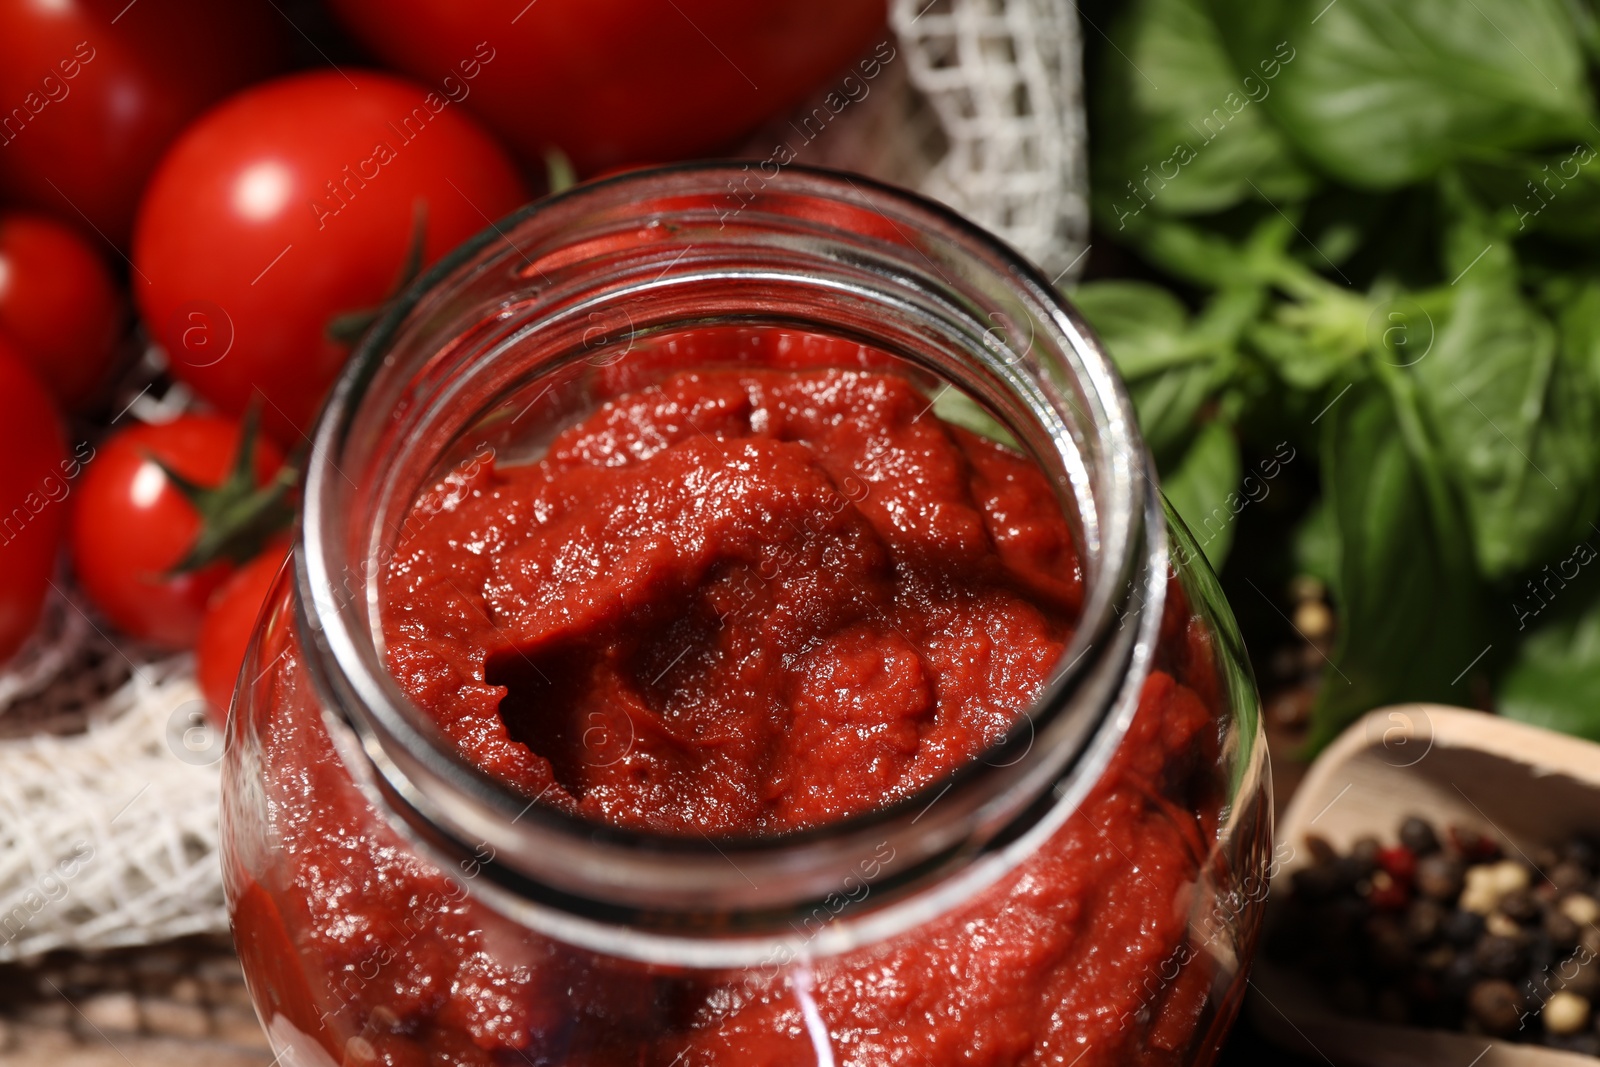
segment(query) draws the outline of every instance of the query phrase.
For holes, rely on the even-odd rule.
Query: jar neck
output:
[[[697,165],[628,174],[534,204],[472,239],[408,291],[359,345],[315,432],[296,579],[299,617],[308,666],[353,774],[389,819],[451,867],[473,870],[472,886],[512,917],[565,941],[612,954],[700,966],[758,966],[780,949],[823,955],[894,934],[959,903],[1012,868],[1069,815],[1100,775],[1131,719],[1159,627],[1166,577],[1165,526],[1130,407],[1104,350],[1045,278],[995,239],[937,205],[861,178],[793,167],[754,182],[747,166]],[[535,453],[543,441],[517,426],[531,409],[549,426],[585,402],[585,376],[658,333],[700,325],[791,326],[859,340],[904,361],[908,375],[966,393],[1000,422],[1052,480],[1078,538],[1085,579],[1084,613],[1059,665],[1008,734],[967,766],[880,810],[792,834],[744,839],[666,836],[599,824],[535,803],[471,764],[386,672],[377,584],[421,488],[488,441],[502,454]]]

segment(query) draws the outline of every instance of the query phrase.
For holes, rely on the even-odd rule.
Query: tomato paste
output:
[[[1009,448],[939,419],[927,394],[903,377],[874,371],[730,369],[682,373],[617,396],[556,437],[539,463],[501,466],[487,452],[453,470],[418,500],[381,582],[388,661],[396,679],[467,757],[526,796],[609,824],[710,837],[814,828],[916,792],[974,757],[1018,720],[1062,655],[1081,609],[1082,574],[1058,495],[1037,465]],[[343,1062],[692,1067],[1185,1063],[1212,974],[1188,940],[1189,893],[1216,826],[1206,770],[1216,764],[1218,692],[1208,631],[1188,616],[1174,584],[1159,656],[1129,735],[1080,811],[1018,870],[954,913],[873,949],[752,974],[667,973],[558,945],[495,914],[468,893],[472,864],[448,875],[412,854],[353,789],[316,716],[282,716],[264,743],[301,771],[268,782],[282,866],[235,902],[240,949],[287,1019]],[[887,844],[866,871],[840,872],[847,895],[896,860]],[[809,935],[832,918],[822,910],[796,932]]]

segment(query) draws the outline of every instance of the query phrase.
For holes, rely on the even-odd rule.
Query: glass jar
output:
[[[236,938],[254,1001],[284,1063],[469,1063],[684,1067],[772,1065],[1208,1063],[1235,1014],[1269,876],[1270,788],[1253,681],[1221,590],[1186,532],[1164,509],[1125,394],[1104,351],[1047,279],[990,236],[936,205],[860,178],[809,170],[697,165],[626,174],[551,197],[488,229],[417,283],[362,342],[320,422],[312,448],[301,539],[258,625],[229,720],[223,799],[224,867]],[[861,366],[911,382],[946,422],[962,422],[1036,461],[1071,530],[1083,582],[1076,624],[1031,705],[1011,709],[979,755],[901,795],[861,798],[859,813],[774,834],[674,833],[585,817],[493,774],[392,676],[382,580],[442,477],[537,461],[559,432],[618,393],[683,369],[686,361],[753,367]],[[604,765],[630,744],[609,720],[583,732],[584,758]]]

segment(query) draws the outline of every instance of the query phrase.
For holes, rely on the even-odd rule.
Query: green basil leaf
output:
[[[1283,70],[1263,105],[1303,154],[1328,173],[1361,188],[1394,188],[1428,176],[1455,160],[1493,158],[1511,149],[1535,148],[1587,135],[1593,108],[1580,41],[1562,0],[1231,0],[1209,0],[1234,60],[1242,68],[1276,56]]]
[[[1563,303],[1558,322],[1564,353],[1573,365],[1583,370],[1591,387],[1600,392],[1600,279],[1589,278],[1578,281],[1571,294]]]
[[[1300,162],[1261,106],[1281,68],[1236,70],[1202,0],[1134,0],[1109,31],[1116,50],[1107,52],[1094,131],[1094,184],[1099,212],[1109,228],[1121,229],[1118,220],[1148,209],[1167,216],[1218,211],[1263,194],[1275,201],[1302,197],[1311,191],[1315,179]]]
[[[1485,250],[1480,261],[1463,268],[1453,309],[1429,353],[1411,369],[1449,475],[1465,503],[1479,569],[1488,579],[1503,578],[1536,564],[1577,537],[1600,502],[1600,400],[1587,369],[1596,356],[1593,343],[1600,332],[1596,304],[1575,308],[1562,333],[1521,294],[1508,256]]]
[[[1309,747],[1320,748],[1349,723],[1372,708],[1399,701],[1436,699],[1461,703],[1466,693],[1455,684],[1480,649],[1478,595],[1464,523],[1447,492],[1413,412],[1402,408],[1409,385],[1401,379],[1386,389],[1372,380],[1355,385],[1324,415],[1323,478],[1337,543],[1337,579],[1332,588],[1340,619],[1337,644],[1314,714]]]
[[[1246,503],[1239,491],[1242,473],[1239,447],[1231,425],[1217,418],[1201,429],[1180,462],[1161,478],[1161,486],[1169,503],[1182,519],[1214,570],[1220,570],[1226,560],[1234,534],[1234,521]]]
[[[1123,376],[1130,379],[1210,357],[1208,348],[1188,334],[1188,311],[1170,291],[1150,283],[1118,280],[1090,282],[1077,287],[1070,297],[1104,342]]]
[[[1550,589],[1554,597],[1571,596],[1570,608],[1531,627],[1499,681],[1496,697],[1497,711],[1510,718],[1600,741],[1600,599],[1592,579],[1569,591],[1559,588],[1565,581]],[[1557,566],[1568,565],[1561,573],[1576,573],[1576,567],[1594,567],[1597,553],[1591,543],[1582,544]],[[1530,595],[1525,603],[1535,603]]]
[[[1230,374],[1237,360],[1236,348],[1239,336],[1258,314],[1265,294],[1257,288],[1235,287],[1216,293],[1200,316],[1192,321],[1180,302],[1165,289],[1142,282],[1095,282],[1077,288],[1072,299],[1092,325],[1126,379],[1146,441],[1164,470],[1175,462],[1192,437],[1200,411]]]
[[[1160,465],[1165,466],[1179,453],[1192,436],[1196,419],[1212,391],[1212,373],[1209,367],[1196,365],[1179,368],[1132,383],[1129,387],[1143,436]]]
[[[1600,156],[1592,130],[1588,139],[1558,151],[1471,164],[1463,168],[1463,174],[1476,196],[1510,211],[1517,236],[1539,233],[1566,242],[1587,243],[1600,235],[1600,166],[1595,165]]]

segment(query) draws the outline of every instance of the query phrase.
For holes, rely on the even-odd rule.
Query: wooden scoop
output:
[[[1377,709],[1349,728],[1316,760],[1279,823],[1272,902],[1287,898],[1291,873],[1309,861],[1306,834],[1317,834],[1343,852],[1359,837],[1370,834],[1394,843],[1401,820],[1412,813],[1428,819],[1441,831],[1454,824],[1494,835],[1512,858],[1536,843],[1554,844],[1576,832],[1600,832],[1600,745],[1476,711],[1417,704]],[[1470,1034],[1384,1024],[1338,1015],[1326,1001],[1326,995],[1302,975],[1258,956],[1250,982],[1250,1019],[1268,1039],[1313,1061],[1357,1067],[1597,1067],[1595,1058]],[[1279,909],[1268,903],[1269,929]]]

